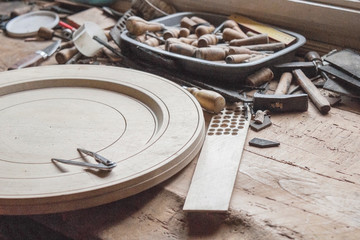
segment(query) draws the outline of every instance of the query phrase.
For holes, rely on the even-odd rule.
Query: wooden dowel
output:
[[[292,74],[290,72],[286,72],[282,74],[277,87],[274,93],[276,95],[283,95],[287,94],[288,91],[290,87],[292,80]]]
[[[230,41],[229,45],[232,46],[239,46],[250,45],[261,44],[265,44],[269,43],[269,39],[267,34],[259,34],[254,36],[242,39],[234,39]]]

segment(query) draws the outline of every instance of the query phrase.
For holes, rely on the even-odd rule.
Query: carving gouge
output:
[[[58,40],[56,41],[47,47],[42,50],[39,50],[23,59],[16,63],[7,69],[10,70],[19,69],[34,65],[36,65],[45,60],[58,50],[60,46],[61,42],[61,40]]]

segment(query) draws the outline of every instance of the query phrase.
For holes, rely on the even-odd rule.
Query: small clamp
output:
[[[108,170],[108,171],[117,166],[116,162],[111,161],[98,154],[94,152],[83,149],[78,148],[77,151],[78,151],[82,154],[85,154],[94,158],[98,164],[96,164],[85,162],[81,162],[70,160],[68,160],[53,158],[50,160],[67,164],[80,166],[102,170]]]

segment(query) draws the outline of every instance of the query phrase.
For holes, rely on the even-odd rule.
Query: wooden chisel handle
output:
[[[287,94],[289,88],[291,84],[292,78],[292,74],[290,72],[286,72],[284,73],[283,73],[280,79],[277,87],[275,91],[274,95],[282,95]]]
[[[55,57],[56,61],[60,64],[64,64],[75,55],[78,51],[76,47],[74,47],[70,48],[64,49],[56,53]]]
[[[319,109],[321,113],[325,114],[329,112],[331,108],[329,103],[326,98],[325,98],[311,81],[300,69],[295,69],[297,70],[293,70],[293,73],[298,82],[298,83],[302,88],[309,96],[310,98],[318,109]]]
[[[202,107],[206,110],[211,112],[218,113],[222,110],[223,110],[226,104],[226,102],[223,96],[216,92],[208,90],[200,90],[194,87],[185,87],[199,102]]]
[[[160,31],[165,29],[164,25],[159,23],[151,22],[149,22],[139,17],[135,16],[130,16],[126,22],[126,27],[129,32],[130,33],[136,36],[138,36],[146,32],[146,31],[155,32]]]

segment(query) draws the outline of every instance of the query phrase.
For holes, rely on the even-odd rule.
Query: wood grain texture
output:
[[[113,27],[116,23],[116,22],[113,18],[109,17],[105,14],[104,14],[102,10],[96,7],[91,8],[72,15],[68,16],[67,19],[69,22],[73,27],[77,28],[84,24],[84,23],[88,21],[93,22],[100,26],[103,29],[109,29]]]
[[[233,209],[241,209],[250,214],[270,229],[291,239],[356,239],[360,231],[359,179],[358,168],[359,170],[358,153],[360,127],[357,114],[346,113],[340,110],[335,109],[328,118],[320,115],[312,105],[308,112],[296,116],[296,121],[291,119],[296,115],[272,116],[273,127],[263,131],[262,136],[275,139],[281,142],[280,148],[258,150],[247,145],[244,155],[244,160],[241,166],[232,205]]]
[[[357,239],[360,233],[360,195],[359,171],[360,165],[358,160],[360,141],[360,133],[359,114],[349,112],[335,108],[327,116],[321,115],[312,103],[306,113],[285,113],[272,115],[272,126],[259,132],[249,131],[246,142],[255,137],[259,137],[281,142],[278,148],[261,149],[246,145],[243,154],[230,205],[230,213],[232,217],[238,215],[254,220],[253,224],[261,226],[268,232],[275,234],[277,239]],[[185,198],[192,174],[196,165],[195,160],[182,174],[168,181],[164,188]],[[213,234],[203,234],[204,239],[212,239]],[[360,103],[352,107],[360,110]]]
[[[213,117],[210,123],[206,139],[202,148],[187,196],[183,209],[186,211],[197,212],[224,212],[228,210],[232,193],[240,162],[249,124],[250,119],[245,119],[244,109],[238,105],[228,107],[218,114]]]
[[[0,123],[2,127],[0,156],[0,214],[34,214],[65,211],[108,203],[137,193],[154,185],[170,177],[189,163],[199,151],[204,137],[204,122],[201,107],[191,95],[179,86],[157,76],[121,68],[98,66],[71,65],[73,66],[59,66],[37,67],[1,73],[0,98]],[[109,173],[105,173],[70,165],[64,165],[51,162],[52,157],[82,161],[75,148],[88,149],[116,162],[118,166]]]
[[[294,1],[272,0],[274,1],[255,0],[251,1],[242,0],[232,1],[234,0],[223,1],[209,0],[205,1],[177,0],[169,0],[169,4],[173,4],[178,11],[203,12],[207,12],[219,14],[230,15],[234,13],[241,14],[263,23],[273,25],[299,33],[303,35],[308,39],[336,45],[336,50],[340,47],[348,47],[356,49],[360,49],[360,44],[358,40],[360,33],[360,28],[354,27],[354,23],[358,21],[360,15],[360,11],[343,8],[339,8],[329,5],[322,5],[309,1],[296,0]]]

